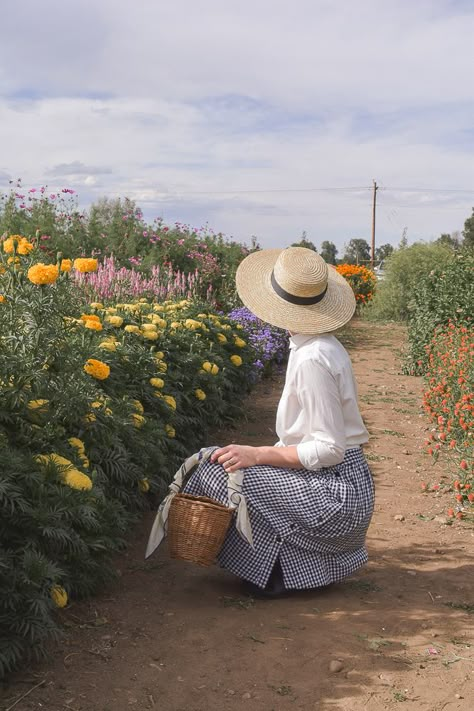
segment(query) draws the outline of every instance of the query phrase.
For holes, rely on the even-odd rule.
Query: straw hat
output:
[[[267,249],[250,253],[239,265],[236,275],[236,284],[239,295],[245,305],[252,313],[266,322],[295,333],[308,334],[316,334],[328,332],[338,329],[350,320],[355,310],[356,302],[351,286],[333,267],[329,266],[315,251],[300,247],[290,247],[286,249]]]

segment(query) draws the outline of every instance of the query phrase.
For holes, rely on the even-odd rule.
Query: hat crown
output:
[[[301,247],[290,247],[282,251],[275,263],[273,271],[274,277],[278,285],[289,294],[298,297],[314,297],[323,293],[327,287],[328,281],[328,268],[326,263],[315,251]]]

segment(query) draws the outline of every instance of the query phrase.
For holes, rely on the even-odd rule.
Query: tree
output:
[[[455,233],[451,234],[446,233],[442,233],[439,238],[435,242],[439,244],[445,245],[454,249],[459,248],[460,244],[459,235]]]
[[[402,236],[399,245],[398,249],[403,249],[407,248],[408,244],[407,235],[407,230],[406,226],[403,230]]]
[[[317,249],[313,242],[307,239],[306,231],[303,231],[301,239],[299,242],[292,243],[292,245],[290,246],[297,247],[301,247],[310,249],[316,252],[317,252]]]
[[[343,259],[344,263],[355,264],[364,264],[370,262],[371,257],[369,245],[365,239],[357,238],[353,238],[345,248],[345,253]]]
[[[329,264],[336,265],[336,258],[338,251],[335,245],[331,242],[326,240],[322,242],[320,254],[323,259]]]
[[[474,250],[474,208],[472,208],[472,215],[468,218],[466,220],[464,224],[463,237],[463,246]]]
[[[386,259],[393,253],[394,249],[392,245],[387,243],[387,244],[381,246],[375,249],[375,260],[380,263]]]

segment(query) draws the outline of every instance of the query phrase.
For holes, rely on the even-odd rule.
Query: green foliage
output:
[[[406,372],[411,374],[424,372],[427,364],[427,354],[426,349],[437,326],[447,325],[450,321],[453,325],[468,324],[472,323],[474,311],[474,255],[460,254],[455,257],[445,266],[433,270],[419,282],[413,292],[409,307],[408,339],[409,345],[409,351],[405,367]]]
[[[369,262],[371,258],[369,245],[365,239],[357,238],[353,238],[345,248],[345,252],[342,262],[349,264],[358,264],[365,265]]]
[[[420,281],[434,269],[448,265],[455,257],[451,248],[443,244],[433,244],[417,243],[409,247],[403,247],[393,252],[386,261],[384,265],[385,275],[384,279],[378,283],[374,298],[363,314],[368,318],[375,320],[391,320],[400,321],[407,320],[410,314],[410,303],[413,299],[418,289]]]
[[[329,264],[336,265],[337,261],[337,257],[338,251],[336,247],[333,242],[326,240],[322,242],[320,254],[323,259]]]
[[[300,247],[310,249],[316,252],[318,251],[316,247],[313,242],[307,239],[307,236],[305,231],[303,231],[301,240],[297,242],[293,242],[291,246],[296,247]]]
[[[14,255],[0,262],[0,677],[23,661],[41,654],[47,641],[58,634],[54,611],[58,599],[91,595],[112,574],[111,555],[122,548],[126,529],[135,516],[162,495],[182,459],[204,444],[210,428],[236,419],[241,413],[242,402],[252,381],[255,352],[247,345],[245,334],[229,320],[189,302],[156,304],[145,301],[104,308],[100,304],[88,305],[67,273],[61,274],[53,283],[39,286],[28,280],[31,257]],[[97,379],[83,368],[91,358],[99,363],[104,379]]]
[[[469,250],[474,250],[474,209],[473,207],[471,216],[467,218],[464,224],[463,237],[463,247]]]
[[[386,244],[380,246],[376,248],[375,253],[375,258],[377,263],[383,262],[394,252],[394,247],[390,244]]]

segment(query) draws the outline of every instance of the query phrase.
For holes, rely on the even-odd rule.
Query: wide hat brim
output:
[[[236,275],[236,289],[243,303],[257,317],[270,324],[292,332],[310,335],[333,331],[345,325],[353,316],[356,306],[355,296],[350,285],[332,266],[328,265],[328,279],[327,290],[323,298],[318,303],[310,305],[298,305],[290,303],[275,292],[271,281],[272,271],[283,249],[266,249],[251,253],[240,263]]]

